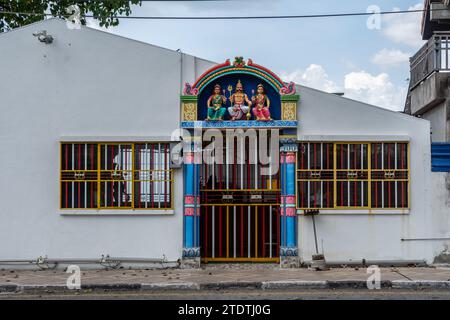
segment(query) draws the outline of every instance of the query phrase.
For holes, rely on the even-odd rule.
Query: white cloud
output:
[[[407,91],[406,87],[397,86],[393,84],[388,74],[382,73],[376,76],[370,74],[364,71],[352,72],[346,75],[344,80],[345,94],[346,97],[396,111],[404,110],[403,109]]]
[[[322,65],[311,64],[305,71],[299,70],[289,73],[281,73],[281,78],[285,81],[293,81],[299,84],[328,92],[345,92],[345,97],[371,104],[377,106],[396,111],[403,110],[407,89],[393,84],[388,74],[384,73],[377,75],[373,75],[367,72],[363,71],[352,72],[345,75],[343,80],[344,86],[339,86],[337,82],[330,80],[328,75]]]
[[[282,73],[281,76],[285,81],[292,81],[296,83],[320,90],[328,92],[336,92],[341,90],[337,84],[329,79],[328,75],[325,70],[321,65],[311,64],[305,71],[299,70],[289,73]]]
[[[402,65],[403,64],[407,64],[409,61],[410,54],[402,52],[401,50],[395,49],[388,49],[384,48],[373,56],[372,60],[373,63],[383,67],[397,67]]]
[[[382,23],[382,31],[385,36],[396,43],[407,45],[411,47],[418,48],[424,43],[421,37],[421,26],[422,12],[416,12],[414,13],[396,14],[383,16]],[[423,9],[423,3],[419,3],[407,9],[409,10],[419,10]],[[394,8],[394,11],[399,11],[399,8]]]

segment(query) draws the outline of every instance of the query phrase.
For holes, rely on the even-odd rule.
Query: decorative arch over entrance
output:
[[[284,262],[297,257],[295,194],[295,163],[297,147],[295,141],[297,126],[297,105],[299,98],[294,83],[285,84],[275,73],[255,63],[250,58],[246,63],[242,57],[237,57],[232,64],[229,60],[206,71],[191,85],[186,82],[181,99],[181,127],[189,132],[182,140],[189,146],[184,148],[184,224],[183,261],[224,262]],[[213,131],[222,136],[234,131],[229,129],[254,129],[237,131],[246,134],[251,131],[256,139],[254,145],[250,138],[225,140],[219,145],[215,137],[214,156],[223,162],[203,162],[203,151],[212,141],[203,138],[209,128],[220,129]],[[270,131],[270,140],[276,140],[276,153],[268,163],[262,164],[261,157],[266,150],[260,151],[262,145],[260,136]],[[263,166],[270,169],[264,173]],[[238,151],[241,157],[238,162]]]
[[[181,110],[182,120],[181,127],[186,128],[193,128],[193,122],[209,120],[221,120],[203,124],[204,127],[232,128],[241,127],[275,127],[280,128],[297,127],[297,102],[300,96],[296,94],[295,83],[286,84],[274,73],[268,69],[255,63],[250,58],[246,64],[242,57],[236,57],[232,64],[229,60],[206,71],[197,79],[193,85],[186,83],[181,98]],[[237,104],[232,97],[237,91],[238,84],[242,85],[244,93],[250,102],[242,102],[247,116],[236,119],[231,108]],[[217,119],[208,116],[208,101],[213,96],[217,87],[219,88],[217,93],[223,97],[223,103],[221,103],[222,112],[218,115]],[[268,111],[259,113],[254,109],[258,105],[257,100],[260,86],[262,87],[262,91],[267,98],[266,102]],[[247,120],[236,122],[231,120]],[[265,121],[257,121],[262,119]]]
[[[278,92],[285,86],[282,80],[270,70],[259,65],[254,63],[250,58],[246,65],[242,58],[242,61],[240,58],[236,58],[235,62],[231,64],[229,59],[224,63],[214,67],[208,70],[201,75],[198,80],[194,83],[193,88],[197,89],[199,93],[210,83],[217,79],[226,75],[235,74],[248,74],[258,78],[268,83]]]

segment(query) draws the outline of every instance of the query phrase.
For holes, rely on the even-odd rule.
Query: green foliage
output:
[[[99,21],[100,26],[105,27],[115,26],[119,24],[118,15],[124,15],[129,16],[131,13],[131,5],[141,4],[141,0],[0,0],[0,32],[3,32],[44,19],[46,13],[56,17],[66,18],[71,15],[66,10],[71,5],[76,5],[80,8],[81,24],[86,25],[86,15],[92,15],[95,19]],[[15,14],[7,13],[7,12],[19,12]]]

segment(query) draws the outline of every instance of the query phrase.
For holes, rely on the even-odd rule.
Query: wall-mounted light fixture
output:
[[[42,30],[42,31],[35,33],[33,33],[33,36],[37,37],[39,41],[44,43],[47,44],[51,44],[53,41],[53,37],[51,35],[47,35],[47,31],[46,30]]]

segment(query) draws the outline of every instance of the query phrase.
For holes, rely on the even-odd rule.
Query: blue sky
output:
[[[408,84],[406,80],[409,76],[409,68],[408,57],[416,52],[422,44],[420,37],[420,14],[410,13],[382,17],[380,30],[368,30],[367,25],[367,17],[349,17],[314,19],[264,20],[203,20],[199,21],[181,20],[121,20],[119,26],[107,31],[175,50],[180,48],[184,52],[217,62],[222,62],[237,55],[252,58],[254,62],[266,66],[282,76],[285,80],[289,80],[330,92],[343,91],[348,97],[396,110],[402,110]],[[317,14],[343,12],[365,12],[370,5],[377,5],[382,11],[403,10],[422,7],[423,0],[344,0],[340,1],[330,0],[305,1],[301,0],[232,0],[208,2],[144,2],[141,7],[133,6],[133,15],[189,16]]]

